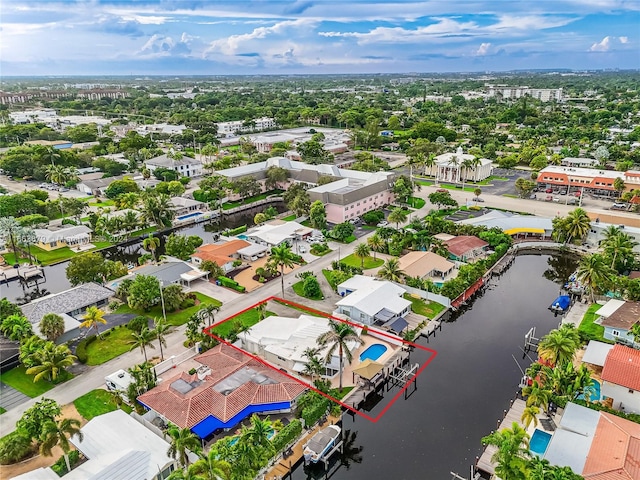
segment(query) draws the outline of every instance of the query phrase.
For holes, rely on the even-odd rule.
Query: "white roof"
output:
[[[65,480],[76,480],[126,478],[130,480],[145,480],[153,478],[158,474],[158,469],[162,470],[174,460],[166,454],[170,445],[120,409],[115,411],[96,417],[87,423],[81,430],[84,437],[81,442],[76,435],[70,439],[74,446],[84,454],[89,460],[65,476]]]
[[[368,315],[373,316],[383,309],[387,309],[395,314],[399,314],[412,304],[401,296],[407,291],[399,286],[387,281],[376,281],[363,288],[359,288],[336,303],[337,305],[344,306],[353,307]]]
[[[551,165],[544,168],[539,172],[539,176],[545,173],[561,173],[573,176],[593,178],[594,177],[602,177],[614,179],[617,178],[624,178],[625,172],[606,170],[601,170],[593,168],[570,167]]]
[[[36,235],[38,240],[43,243],[47,243],[79,237],[85,237],[93,231],[89,227],[82,225],[78,226],[72,226],[53,231],[48,229],[33,229]]]
[[[60,477],[49,467],[45,468],[41,467],[36,469],[22,474],[11,478],[15,480],[60,480]]]
[[[604,366],[605,361],[607,356],[609,352],[613,347],[614,345],[592,340],[589,343],[583,356],[582,361],[591,364],[600,366]]]
[[[613,299],[609,299],[607,303],[595,312],[594,314],[602,317],[607,318],[613,314],[620,307],[626,303],[622,300]]]
[[[513,214],[496,210],[492,210],[485,214],[477,217],[472,217],[456,222],[458,224],[481,225],[490,229],[496,227],[504,231],[521,228],[524,229],[539,229],[552,232],[553,228],[552,220],[549,218]]]
[[[312,229],[304,226],[294,221],[279,224],[277,223],[269,223],[262,225],[247,233],[247,237],[263,241],[271,245],[277,245],[288,239],[292,239],[297,236],[301,236],[311,233]]]
[[[354,291],[364,288],[372,288],[381,282],[374,277],[361,275],[355,275],[338,285],[338,289],[344,289]]]

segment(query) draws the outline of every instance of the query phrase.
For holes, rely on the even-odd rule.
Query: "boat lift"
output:
[[[404,385],[411,381],[414,385],[414,389],[411,393],[415,392],[417,389],[417,379],[416,374],[419,368],[419,364],[417,363],[406,368],[398,367],[389,374],[387,384],[387,391],[394,387]],[[407,393],[408,389],[404,389],[404,395],[405,401],[408,397]]]

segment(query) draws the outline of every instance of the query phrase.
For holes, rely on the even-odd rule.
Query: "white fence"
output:
[[[196,346],[176,356],[172,356],[157,364],[154,367],[156,374],[159,375],[175,367],[183,362],[188,360],[192,358],[197,355],[197,346]]]
[[[420,289],[412,287],[402,284],[397,283],[395,284],[406,290],[411,294],[419,295],[421,298],[441,304],[448,308],[449,308],[451,304],[451,300],[447,297]]]

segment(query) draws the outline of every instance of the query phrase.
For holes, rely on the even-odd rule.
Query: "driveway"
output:
[[[191,290],[195,291],[216,299],[225,304],[236,300],[242,294],[208,281],[208,280],[201,279],[191,284]]]
[[[12,387],[0,382],[0,407],[1,407],[8,411],[13,408],[25,402],[30,400],[30,398]]]

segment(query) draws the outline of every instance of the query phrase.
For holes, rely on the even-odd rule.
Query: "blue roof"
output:
[[[225,429],[232,428],[251,415],[255,413],[260,413],[291,409],[291,402],[278,402],[274,403],[250,405],[245,408],[225,422],[214,416],[210,415],[190,429],[190,430],[201,438],[205,438],[218,429]]]

